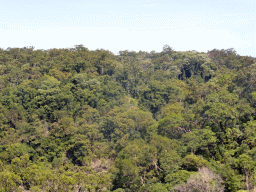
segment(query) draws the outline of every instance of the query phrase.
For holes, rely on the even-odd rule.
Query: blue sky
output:
[[[238,54],[243,55],[249,55],[256,57],[256,0],[140,0],[130,0],[126,1],[120,0],[71,0],[0,0],[0,47],[5,49],[9,47],[20,47],[33,46],[37,49],[66,48],[74,47],[74,45],[82,44],[90,50],[100,49],[102,48],[117,53],[122,50],[139,51],[162,51],[162,48],[166,43],[176,51],[182,51],[195,50],[201,52],[206,52],[215,48],[220,49],[235,48]]]

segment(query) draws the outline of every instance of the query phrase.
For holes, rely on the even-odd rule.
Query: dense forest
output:
[[[234,49],[211,50],[206,53],[193,51],[179,52],[166,45],[161,52],[149,52],[120,51],[117,56],[107,50],[101,49],[91,51],[82,45],[76,45],[75,48],[65,49],[36,50],[32,47],[0,49],[0,192],[17,191],[45,191],[49,192],[60,191],[95,192],[104,191],[127,192],[192,192],[252,191],[256,190],[256,58],[238,55]]]

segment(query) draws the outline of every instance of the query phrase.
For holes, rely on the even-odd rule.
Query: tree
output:
[[[119,170],[118,175],[117,173],[118,178],[118,182],[117,187],[127,188],[131,190],[138,190],[140,187],[145,185],[150,178],[154,175],[152,172],[155,169],[157,161],[156,147],[148,145],[144,142],[141,140],[135,140],[131,142],[130,142],[127,147],[126,147],[120,152],[118,157],[116,160],[116,165]]]
[[[21,182],[22,182],[20,177],[12,172],[11,172],[7,170],[4,170],[0,172],[0,184],[1,182],[0,189],[2,191],[18,191],[18,189],[21,184]]]
[[[182,192],[185,191],[189,192],[198,191],[217,192],[224,192],[224,182],[220,176],[221,175],[214,174],[214,172],[205,167],[201,167],[203,168],[200,168],[198,173],[196,174],[191,175],[187,182],[188,183],[186,183],[175,188],[174,191],[178,191]]]
[[[238,159],[239,165],[241,168],[245,178],[245,182],[246,190],[250,191],[251,190],[254,188],[255,182],[254,180],[255,174],[254,175],[255,169],[255,163],[251,157],[245,154],[241,154]]]
[[[166,45],[163,46],[163,50],[162,53],[172,53],[173,51],[173,50],[170,46],[166,44]]]

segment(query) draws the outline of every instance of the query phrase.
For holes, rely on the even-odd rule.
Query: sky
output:
[[[105,49],[110,51],[116,54],[120,51],[126,50],[133,51],[161,52],[164,45],[168,45],[176,51],[184,51],[195,50],[199,52],[206,52],[213,49],[223,49],[234,48],[239,55],[246,55],[256,57],[256,0],[118,0],[24,0],[0,0],[0,48],[17,47],[21,48],[32,46],[36,49],[72,48],[76,45],[82,44],[90,50]]]

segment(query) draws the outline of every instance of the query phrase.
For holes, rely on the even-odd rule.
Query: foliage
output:
[[[179,52],[165,44],[162,52],[149,52],[120,51],[118,56],[104,49],[91,51],[82,45],[77,45],[73,49],[36,50],[32,47],[0,49],[0,191],[119,191],[128,192],[139,191],[143,192],[174,191],[237,191],[242,190],[253,191],[256,187],[255,179],[256,141],[256,93],[255,58],[239,56],[234,49],[220,50],[213,50],[203,53],[193,51]]]

